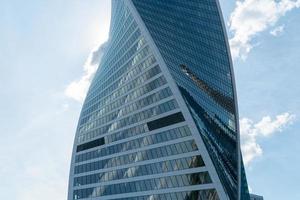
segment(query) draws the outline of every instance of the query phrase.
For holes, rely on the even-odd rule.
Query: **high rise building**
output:
[[[238,116],[234,77],[226,33],[218,0],[113,0],[110,35],[104,55],[90,87],[82,109],[75,138],[70,174],[68,199],[135,200],[239,200],[249,200],[248,187],[240,152]]]

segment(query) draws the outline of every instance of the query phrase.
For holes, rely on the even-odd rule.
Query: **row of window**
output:
[[[159,67],[160,66],[155,66],[146,72],[142,75],[132,81],[128,84],[120,88],[113,93],[113,96],[120,96],[132,90],[147,80],[148,80],[159,74],[161,71]],[[79,132],[81,133],[90,129],[92,129],[98,126],[106,123],[114,118],[114,114],[112,112],[112,116],[107,116],[97,120],[94,124],[94,122],[90,122],[85,124],[79,128]]]
[[[128,93],[124,98],[128,98],[130,100],[136,99],[137,98],[162,86],[166,84],[167,83],[166,79],[162,76],[160,76],[160,77],[131,92],[132,93]],[[110,132],[115,131],[114,129],[110,129],[110,126],[107,126],[103,128],[98,128],[94,130],[89,131],[84,134],[78,136],[78,142],[80,143],[91,139],[103,134]]]
[[[147,128],[147,126],[146,124],[142,124],[140,125],[139,125],[129,128],[119,131],[115,132],[105,136],[105,139],[106,143],[111,143],[115,141],[121,140],[127,138],[135,136],[146,132]],[[84,141],[84,138],[78,137],[78,143],[80,143]],[[84,134],[83,136],[85,136]]]
[[[92,127],[89,128],[94,128],[100,125],[101,125],[105,124],[113,120],[115,120],[132,113],[152,104],[156,103],[162,100],[172,96],[172,92],[168,87],[146,97],[135,102],[125,106],[110,113],[103,113],[105,116],[102,117],[94,120],[95,121],[90,120],[85,124],[81,126],[88,126],[92,123]],[[99,117],[101,116],[99,112]]]
[[[181,138],[192,135],[188,127],[184,126],[185,127],[181,127],[161,132],[156,134],[150,135],[125,142],[110,146],[106,146],[100,149],[88,152],[82,154],[76,155],[76,161],[79,162],[88,160],[102,157],[117,153],[140,148],[154,144],[160,143],[180,138]]]
[[[78,145],[76,149],[76,152],[78,152],[86,150],[100,146],[105,144],[105,142],[104,138],[101,138],[91,141],[88,142],[83,144]]]
[[[200,155],[191,157],[177,159],[173,160],[169,160],[161,162],[148,164],[147,165],[133,166],[133,167],[110,171],[102,173],[93,174],[85,176],[77,177],[74,178],[74,186],[78,186],[97,183],[101,183],[103,182],[123,179],[154,174],[166,173],[169,172],[204,166],[204,163]]]
[[[97,134],[98,133],[106,133],[109,131],[107,130],[113,131],[136,123],[140,121],[142,121],[155,116],[175,109],[178,108],[178,105],[175,99],[169,101],[150,108],[140,112],[134,114],[114,122],[104,126],[98,128]]]
[[[111,129],[116,130],[129,125],[134,124],[139,122],[150,118],[158,115],[175,109],[178,108],[178,105],[175,99],[169,101],[158,105],[140,112],[129,116],[124,118],[109,125],[106,125]]]
[[[178,112],[158,119],[148,122],[147,124],[149,131],[150,131],[164,127],[168,126],[185,121],[183,114],[180,112]]]
[[[120,107],[121,107],[130,102],[136,98],[140,98],[136,96],[138,95],[132,96],[131,95],[135,93],[133,92],[131,92],[131,93],[127,95],[120,98],[106,106],[100,107],[100,109],[86,116],[87,117],[81,116],[80,125],[81,125],[89,121],[95,120],[95,119],[107,114],[111,111],[115,110]],[[131,104],[129,105],[140,104],[138,102],[142,101],[140,99],[139,101]],[[143,99],[148,98],[152,95],[148,95],[148,97],[144,97]],[[164,93],[169,92],[164,90]],[[122,110],[123,108],[122,109],[118,109],[118,110]],[[136,91],[135,89],[134,91]]]
[[[93,171],[101,169],[114,167],[142,161],[155,159],[179,154],[186,153],[198,150],[197,146],[194,140],[189,140],[189,141],[163,146],[138,152],[128,154],[120,156],[88,163],[76,166],[75,167],[75,174],[77,174],[85,172]]]
[[[84,189],[74,190],[73,194],[73,198],[76,199],[87,198],[118,194],[144,191],[155,190],[170,188],[189,186],[192,185],[207,184],[212,183],[208,172],[199,172],[201,173],[188,174],[157,178],[130,182],[116,184]]]
[[[140,61],[148,55],[150,51],[149,46],[147,46],[140,51],[133,57],[131,62],[133,62],[132,65],[134,65]],[[84,105],[87,108],[96,103],[101,99],[104,97],[99,94],[100,95],[98,95],[91,99],[86,99],[86,101]],[[119,96],[116,94],[115,94],[115,95]],[[113,94],[116,92],[112,93]],[[100,77],[99,79],[101,79]]]
[[[148,83],[149,84],[145,84],[145,86],[139,87],[130,92],[125,95],[124,95],[119,98],[116,97],[112,95],[107,96],[102,99],[92,106],[82,111],[81,117],[83,121],[82,123],[87,120],[89,119],[85,119],[89,117],[89,115],[95,114],[92,112],[97,111],[103,113],[101,112],[105,112],[106,113],[121,106],[122,105],[124,105],[124,102],[127,103],[147,93],[148,92],[142,93],[141,90],[144,91],[146,86],[150,84]],[[136,93],[139,93],[139,95],[136,95]]]
[[[165,193],[163,194],[156,194],[145,196],[130,197],[124,198],[119,198],[114,200],[219,200],[219,198],[215,189],[208,189],[206,190],[200,190],[184,192]]]
[[[113,115],[118,114],[118,118],[132,112],[142,108],[151,104],[159,101],[172,95],[172,91],[168,88],[166,88],[162,90],[141,99],[124,107],[118,109],[114,111],[109,114],[107,113],[113,109],[120,107],[125,104],[130,100],[126,99],[122,102],[119,100],[114,102],[109,105],[104,107],[100,110],[92,114],[92,115],[82,119],[80,125],[84,124],[85,123],[90,122],[96,119],[101,120],[101,118],[99,119],[100,116],[106,115],[107,118],[110,115],[115,116]],[[103,121],[100,122],[102,124],[107,123]]]

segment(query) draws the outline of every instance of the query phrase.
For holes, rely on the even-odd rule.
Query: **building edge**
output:
[[[223,33],[225,40],[226,47],[228,54],[228,58],[230,66],[231,76],[232,86],[233,90],[233,94],[235,105],[235,110],[236,120],[237,138],[238,146],[237,150],[238,156],[238,199],[241,200],[249,200],[250,196],[246,199],[241,199],[242,175],[242,170],[243,164],[241,151],[240,136],[239,111],[237,97],[237,92],[236,85],[235,76],[231,51],[227,32],[223,15],[219,0],[215,0],[219,13],[219,17],[222,25]]]

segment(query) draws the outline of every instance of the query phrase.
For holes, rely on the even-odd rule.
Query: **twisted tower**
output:
[[[82,109],[75,138],[70,175],[68,200],[78,199],[153,200],[165,199],[180,200],[226,200],[249,199],[248,188],[240,152],[237,103],[233,71],[226,33],[218,0],[113,0],[110,34],[108,44],[98,70],[91,85]]]

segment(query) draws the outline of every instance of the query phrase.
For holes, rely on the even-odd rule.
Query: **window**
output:
[[[104,138],[100,138],[83,144],[77,146],[76,152],[78,152],[93,148],[105,144]]]
[[[165,117],[160,118],[156,120],[151,121],[147,123],[148,127],[148,128],[150,131],[161,128],[167,126],[185,121],[185,120],[181,112],[177,112],[179,113],[172,114]]]

